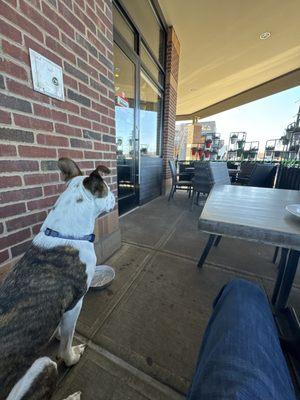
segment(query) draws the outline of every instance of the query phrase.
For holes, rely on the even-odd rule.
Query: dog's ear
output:
[[[108,174],[110,173],[110,169],[105,166],[101,165],[100,165],[88,176],[90,177],[85,178],[83,182],[84,187],[88,190],[95,196],[101,198],[106,197],[108,193],[108,189],[106,184],[105,183],[102,178],[101,173]]]
[[[58,161],[58,166],[62,173],[65,181],[68,181],[74,177],[82,175],[82,173],[80,169],[76,163],[72,160],[68,158],[60,158]]]

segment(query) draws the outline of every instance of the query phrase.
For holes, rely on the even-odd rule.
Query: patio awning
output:
[[[299,0],[255,0],[251,1],[233,0],[229,1],[209,0],[158,0],[168,25],[173,25],[181,44],[177,115],[177,119],[187,119],[194,116],[205,117],[294,86],[299,84],[300,69],[300,31],[298,27],[298,21],[300,9]],[[269,39],[261,40],[259,35],[265,32],[271,32]]]

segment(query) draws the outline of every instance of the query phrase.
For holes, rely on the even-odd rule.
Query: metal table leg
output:
[[[275,305],[278,294],[282,280],[284,272],[286,267],[286,263],[288,254],[288,249],[286,248],[282,248],[281,253],[281,255],[278,267],[278,272],[276,281],[272,296],[272,300],[271,301],[273,305]]]
[[[300,255],[300,251],[294,250],[290,250],[290,251],[286,265],[284,269],[280,285],[277,296],[275,302],[275,310],[278,311],[284,309],[286,305],[290,292],[293,283],[297,268]]]
[[[216,236],[215,234],[211,234],[209,237],[209,238],[201,256],[197,265],[200,269],[202,267],[208,255],[210,250],[214,243]]]
[[[214,243],[214,246],[217,247],[220,242],[222,238],[222,236],[220,235],[218,235]]]

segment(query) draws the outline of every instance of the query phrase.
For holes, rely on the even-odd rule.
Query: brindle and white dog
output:
[[[88,176],[84,177],[76,163],[68,158],[58,160],[59,167],[68,183],[68,187],[61,195],[44,222],[40,232],[33,240],[33,244],[7,277],[0,288],[0,399],[15,400],[30,400],[49,399],[53,391],[57,375],[57,365],[49,358],[40,356],[59,326],[60,334],[59,357],[69,366],[77,364],[84,350],[84,345],[72,346],[73,337],[76,323],[81,309],[83,298],[91,282],[96,264],[96,257],[92,240],[95,220],[99,214],[113,209],[115,205],[115,198],[101,176],[101,172],[110,173],[108,167],[100,166]],[[69,400],[81,398],[79,392],[68,397]]]

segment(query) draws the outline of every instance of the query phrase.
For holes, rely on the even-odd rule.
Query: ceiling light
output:
[[[269,38],[270,38],[271,34],[271,33],[267,31],[262,33],[261,33],[259,37],[261,40],[265,40]]]

